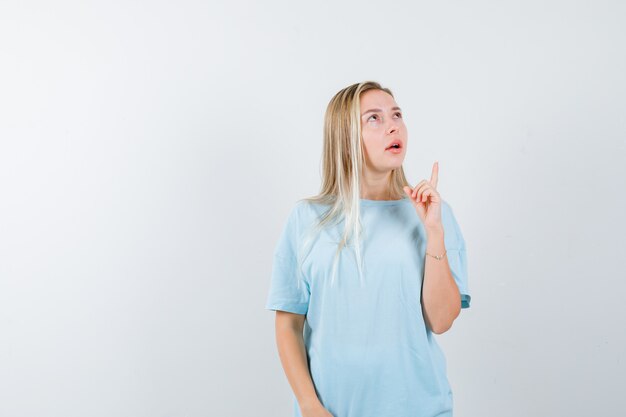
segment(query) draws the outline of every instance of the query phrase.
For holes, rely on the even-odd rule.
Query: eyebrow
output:
[[[373,112],[382,112],[382,110],[380,109],[374,108],[376,109],[370,109],[364,112],[361,116],[363,116],[368,113]],[[399,110],[401,111],[400,107],[394,107],[390,109],[393,111],[394,110]]]

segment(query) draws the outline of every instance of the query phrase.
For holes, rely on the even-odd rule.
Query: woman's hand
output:
[[[322,404],[318,402],[313,405],[301,407],[300,412],[301,410],[302,417],[335,417],[327,410],[326,410]]]
[[[424,179],[412,189],[408,185],[402,188],[410,199],[423,223],[427,230],[443,230],[441,218],[441,199],[440,195],[436,189],[438,180],[438,162],[434,162],[430,181]]]

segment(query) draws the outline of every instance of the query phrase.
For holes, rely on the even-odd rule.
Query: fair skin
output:
[[[392,170],[401,167],[405,156],[408,134],[402,116],[402,112],[392,96],[381,90],[374,89],[363,92],[360,99],[361,119],[361,129],[363,145],[365,152],[365,163],[361,177],[361,198],[375,200],[387,200],[398,199],[403,196],[389,196],[388,179]],[[385,149],[389,143],[396,139],[401,142],[400,153],[393,153]]]
[[[305,347],[303,339],[303,328],[305,319],[305,315],[277,310],[275,322],[276,334],[276,341],[281,362],[289,383],[299,405],[301,413],[303,417],[334,417],[331,413],[327,411],[319,400],[315,391],[314,386],[308,367]]]
[[[375,200],[397,199],[401,196],[390,196],[387,184],[392,170],[401,167],[405,155],[408,135],[398,105],[390,95],[380,90],[369,90],[360,96],[362,136],[366,161],[361,179],[361,198]],[[280,359],[290,385],[297,399],[303,417],[334,417],[323,406],[317,396],[309,370],[303,338],[304,315],[276,310],[276,339]],[[448,330],[460,312],[461,302],[459,291],[451,273],[446,256],[439,260],[426,255],[424,276],[422,287],[422,308],[425,322],[434,333],[441,334]],[[443,227],[441,221],[441,198],[436,188],[438,179],[438,164],[434,163],[430,180],[422,180],[413,188],[404,186],[404,191],[410,199],[425,228],[427,236],[427,253],[440,256],[445,251]],[[395,140],[401,141],[400,152],[394,153],[385,149],[389,143]]]
[[[387,184],[392,170],[401,167],[406,153],[408,138],[407,130],[398,105],[392,96],[383,91],[374,89],[362,93],[360,101],[361,113],[362,138],[366,155],[363,170],[361,190],[361,198],[376,200],[399,199],[390,197]],[[446,256],[439,260],[426,255],[424,277],[422,287],[422,306],[425,322],[434,333],[441,334],[449,329],[461,310],[461,300],[459,290],[453,277]],[[441,197],[437,190],[438,174],[438,162],[433,167],[430,180],[423,179],[413,188],[405,186],[404,191],[411,201],[425,229],[427,236],[426,252],[433,255],[441,255],[445,252],[444,233],[441,218]],[[388,145],[397,140],[401,143],[400,152],[394,153],[386,149]]]

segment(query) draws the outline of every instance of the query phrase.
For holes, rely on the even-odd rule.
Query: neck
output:
[[[394,195],[389,185],[391,171],[383,173],[377,173],[367,172],[362,176],[361,181],[360,198],[372,200],[392,200],[401,198],[401,196]]]

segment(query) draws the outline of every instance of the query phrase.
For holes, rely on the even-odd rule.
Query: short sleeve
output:
[[[292,210],[282,228],[280,236],[274,250],[270,285],[265,308],[269,310],[280,310],[305,315],[308,309],[310,294],[309,287],[297,263],[298,235],[298,206],[296,205]]]
[[[449,204],[444,201],[442,205],[442,221],[444,229],[444,239],[448,261],[453,277],[459,289],[461,300],[461,308],[469,308],[471,299],[468,280],[467,254],[465,241],[459,225]]]

